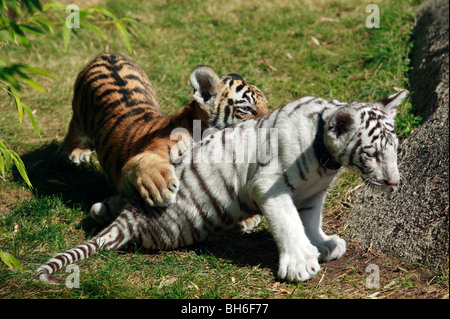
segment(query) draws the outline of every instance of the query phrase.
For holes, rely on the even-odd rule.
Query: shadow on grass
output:
[[[57,152],[60,143],[53,142],[44,145],[35,150],[21,156],[27,170],[29,178],[33,186],[35,195],[38,197],[55,195],[60,197],[66,206],[72,207],[80,204],[83,210],[88,211],[92,204],[105,199],[105,198],[114,194],[114,188],[112,184],[102,172],[93,164],[86,164],[77,166],[72,163],[63,155]],[[19,174],[15,171],[14,178],[17,183],[23,183]]]
[[[225,232],[214,234],[203,243],[193,249],[201,253],[208,252],[218,258],[232,261],[232,263],[238,266],[257,266],[263,268],[269,268],[276,274],[278,267],[278,253],[276,245],[272,235],[268,230],[264,229],[243,234],[241,233],[229,233]]]
[[[115,194],[114,186],[102,172],[100,167],[93,164],[86,164],[77,166],[72,163],[63,155],[57,152],[60,143],[53,142],[44,145],[33,151],[22,155],[21,157],[27,169],[28,175],[33,186],[36,197],[58,196],[67,207],[79,207],[86,212],[86,217],[80,225],[86,233],[87,237],[102,229],[89,218],[87,213],[93,204],[103,200],[107,197]],[[261,230],[243,234],[231,232],[225,232],[214,234],[204,242],[183,249],[196,251],[200,254],[210,254],[218,258],[229,260],[240,266],[259,266],[277,269],[278,257],[277,249],[271,234],[266,230]],[[14,172],[14,178],[17,183],[24,183],[18,172]],[[154,255],[154,251],[147,253]]]

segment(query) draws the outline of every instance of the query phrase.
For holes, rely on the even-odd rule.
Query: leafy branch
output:
[[[66,5],[55,1],[41,5],[40,0],[0,0],[0,48],[13,44],[28,47],[35,40],[29,35],[42,36],[55,36],[57,29],[61,30],[64,50],[68,51],[71,39],[74,37],[81,38],[76,27],[68,27],[66,23],[69,18]],[[77,8],[75,13],[79,22],[79,26],[88,29],[104,40],[108,38],[99,25],[113,25],[129,53],[134,54],[131,42],[132,38],[153,49],[153,44],[149,40],[158,41],[155,33],[144,24],[136,20],[126,17],[119,18],[115,13],[101,6],[94,6],[88,9]],[[41,93],[45,90],[31,78],[30,74],[37,74],[45,76],[52,76],[52,74],[43,69],[20,63],[10,64],[0,58],[0,94],[8,95],[17,110],[19,123],[22,123],[24,113],[26,113],[37,135],[41,138],[40,130],[28,104],[21,102],[22,84],[25,84]],[[0,138],[0,177],[4,178],[13,163],[28,186],[32,187],[27,175],[25,167],[18,154],[6,146]]]

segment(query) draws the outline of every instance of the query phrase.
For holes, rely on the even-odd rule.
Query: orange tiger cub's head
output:
[[[212,68],[205,66],[198,66],[192,73],[190,77],[190,82],[194,89],[194,98],[197,103],[194,107],[200,108],[200,112],[210,127],[221,129],[240,122],[247,119],[251,119],[268,114],[269,110],[267,105],[267,101],[263,93],[255,86],[248,82],[241,76],[237,74],[224,75],[219,77]]]

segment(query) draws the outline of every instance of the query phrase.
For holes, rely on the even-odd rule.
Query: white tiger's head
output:
[[[394,118],[396,114],[396,107],[401,104],[406,96],[406,92],[402,91],[374,103],[365,103],[357,102],[340,106],[332,112],[326,121],[324,131],[324,142],[331,157],[340,164],[354,168],[359,172],[367,185],[374,189],[381,189],[397,185],[400,179],[397,163],[397,155],[398,141],[394,129]]]

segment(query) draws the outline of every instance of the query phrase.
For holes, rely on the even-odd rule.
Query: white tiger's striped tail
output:
[[[86,259],[96,253],[98,248],[97,239],[93,239],[83,244],[78,246],[74,248],[70,249],[65,252],[58,254],[52,258],[45,264],[38,268],[36,275],[42,282],[53,284],[64,284],[64,280],[51,275],[64,267],[80,260]]]
[[[54,277],[53,274],[65,267],[78,261],[86,259],[100,251],[117,249],[123,246],[131,240],[132,236],[129,229],[126,227],[122,227],[123,223],[122,219],[127,217],[125,216],[119,216],[113,223],[90,240],[85,243],[61,253],[57,254],[46,263],[38,268],[36,275],[42,282],[52,284],[63,284],[66,282],[59,278]]]

